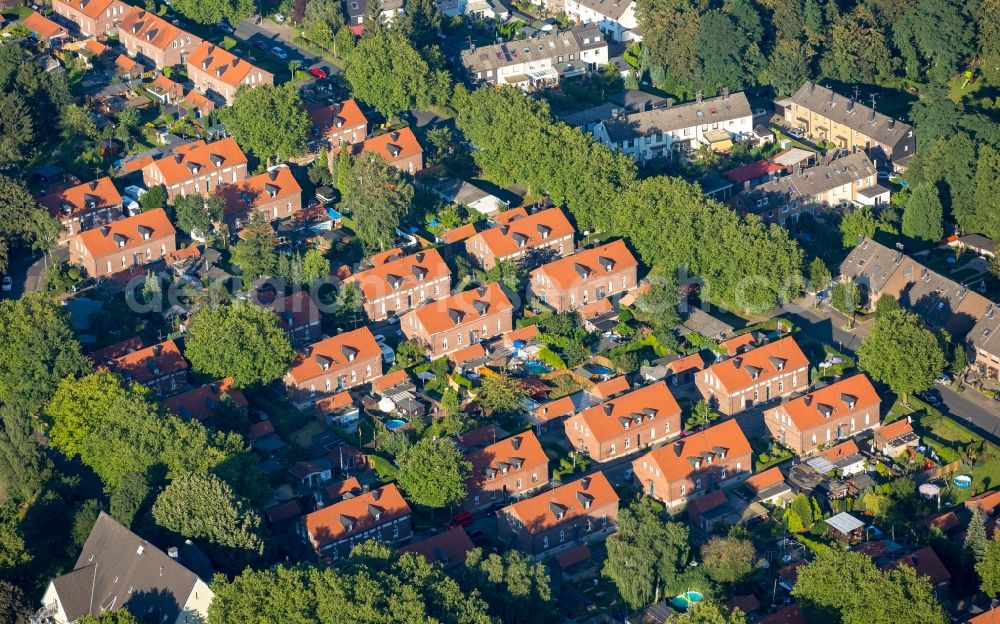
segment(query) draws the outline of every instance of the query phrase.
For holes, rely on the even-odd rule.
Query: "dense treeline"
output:
[[[528,98],[509,86],[498,90],[478,88],[459,109],[458,126],[473,145],[476,162],[490,178],[501,184],[520,183],[534,191],[548,193],[555,203],[565,203],[581,230],[592,230],[629,239],[646,263],[683,271],[703,281],[703,294],[713,301],[741,310],[767,309],[796,290],[803,258],[801,250],[782,227],[765,225],[755,216],[741,217],[728,208],[703,196],[698,186],[676,178],[660,177],[637,180],[635,163],[627,155],[617,152],[564,124],[554,122],[545,103]]]
[[[983,68],[993,71],[1000,56],[997,33],[1000,4],[995,0],[970,3],[960,0],[881,0],[841,2],[822,0],[638,0],[636,14],[645,33],[640,65],[655,83],[679,95],[689,97],[699,89],[711,94],[723,87],[739,89],[755,85],[773,86],[781,95],[792,92],[805,80],[821,76],[852,83],[888,85],[907,80],[947,81],[970,59],[977,59]]]

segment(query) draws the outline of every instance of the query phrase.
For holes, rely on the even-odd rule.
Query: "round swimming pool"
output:
[[[385,425],[390,431],[398,429],[405,426],[407,422],[402,420],[396,419],[391,419],[387,421],[386,420]]]
[[[671,603],[676,609],[685,610],[692,604],[703,600],[703,594],[696,591],[688,591],[671,599]]]
[[[953,482],[956,487],[963,489],[970,487],[972,483],[972,478],[967,475],[959,475],[954,478]]]

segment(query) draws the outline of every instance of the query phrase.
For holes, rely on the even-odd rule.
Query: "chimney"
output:
[[[400,134],[398,131],[391,131],[390,135],[393,141],[398,141]]]
[[[94,180],[89,183],[89,187],[91,191],[96,191],[96,190],[98,186],[98,180]]]
[[[415,254],[415,258],[418,263],[423,262],[425,257],[425,255],[423,252],[419,252]]]
[[[828,102],[828,103],[833,104],[834,100],[835,92],[831,89],[829,89]]]
[[[723,100],[727,100],[729,98],[730,92],[728,87],[723,87],[721,91],[722,98]]]
[[[373,500],[377,501],[380,499],[381,495],[381,488],[378,488],[371,491],[372,496]]]
[[[605,403],[603,407],[604,414],[610,416],[612,412],[613,408],[612,404],[610,403]]]
[[[591,478],[589,476],[587,477],[583,477],[581,480],[581,486],[582,490],[588,490],[589,486],[591,482]]]
[[[677,440],[679,441],[674,442],[674,452],[676,457],[681,457],[683,452],[683,448],[684,444],[682,440]]]
[[[178,153],[179,154],[174,154],[174,159],[175,163],[180,164],[183,160],[183,155]]]
[[[848,106],[847,108],[848,112],[852,112],[855,104],[855,101],[852,97],[849,101]]]
[[[170,558],[177,560],[179,557],[179,552],[177,547],[172,547],[167,548],[167,553]]]
[[[268,176],[271,181],[275,181],[277,177],[277,171],[276,169],[272,169],[268,171]]]
[[[673,106],[675,102],[674,98],[666,98],[665,107],[668,108],[674,107]]]
[[[111,229],[109,225],[105,225],[101,226],[101,232],[102,236],[108,236],[110,233]]]
[[[700,104],[703,102],[703,94],[701,90],[698,90],[696,94],[696,102]]]
[[[810,406],[812,402],[812,398],[813,398],[811,394],[806,394],[803,399],[806,407]]]
[[[505,224],[501,225],[500,229],[502,234],[506,235],[507,234],[509,230],[509,226]]]
[[[734,367],[738,369],[741,367],[742,363],[742,357],[736,357],[733,358]]]
[[[481,297],[485,296],[487,291],[486,287],[484,286],[479,286],[477,289],[477,294]]]
[[[213,54],[215,49],[215,45],[211,44],[210,43],[207,49],[207,53],[210,55]]]
[[[520,448],[522,440],[521,436],[517,436],[513,437],[511,442],[513,450],[517,451]]]

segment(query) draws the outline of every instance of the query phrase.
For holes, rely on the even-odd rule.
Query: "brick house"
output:
[[[53,11],[64,19],[74,23],[83,35],[95,37],[108,34],[116,30],[125,14],[133,8],[119,0],[53,0],[52,5]]]
[[[502,334],[511,330],[513,322],[512,318],[513,306],[497,282],[457,294],[420,307],[405,314],[400,321],[400,327],[407,338],[417,340],[427,345],[429,355],[433,358],[440,357],[467,346]]]
[[[315,129],[316,134],[327,139],[331,147],[337,147],[346,142],[351,145],[363,142],[367,138],[368,128],[368,122],[354,98],[329,105],[313,104],[306,105],[306,111]]]
[[[238,88],[245,85],[251,87],[263,84],[274,84],[274,78],[272,74],[234,55],[225,49],[207,41],[203,41],[187,55],[186,62],[188,77],[194,84],[197,91],[203,94],[214,95],[224,100],[226,104],[231,104]]]
[[[246,413],[248,406],[248,402],[244,394],[238,389],[232,386],[232,378],[225,378],[193,389],[171,397],[163,401],[164,407],[172,413],[183,418],[192,419],[202,422],[212,418],[224,400],[230,400],[235,408],[242,413]]]
[[[718,488],[742,483],[753,471],[751,446],[736,420],[730,419],[656,449],[632,461],[634,474],[646,494],[664,503],[670,512],[675,512],[692,498],[704,495]]]
[[[321,560],[335,560],[349,555],[352,548],[359,543],[372,539],[399,545],[412,537],[411,510],[394,483],[349,498],[345,498],[324,508],[306,515],[298,528],[299,535],[310,545]]]
[[[76,233],[118,220],[125,216],[122,198],[109,177],[105,177],[49,194],[41,198],[40,203],[48,209],[50,215],[60,221],[65,229],[60,238],[60,242],[64,242]]]
[[[681,430],[681,409],[665,383],[661,381],[640,388],[588,408],[566,419],[563,424],[567,437],[575,449],[586,454],[595,461],[603,462],[636,452],[649,445],[678,435]]]
[[[366,326],[355,330],[336,335],[314,343],[300,352],[284,379],[289,398],[298,409],[304,409],[312,405],[316,400],[374,380],[382,375],[382,362],[381,351],[370,330]]]
[[[25,27],[37,41],[41,43],[43,47],[54,47],[59,45],[66,41],[69,36],[68,30],[61,25],[51,20],[37,12],[33,11],[21,20],[21,25]]]
[[[198,194],[205,195],[222,186],[235,183],[247,177],[247,158],[232,136],[210,143],[204,144],[182,151],[176,151],[172,154],[151,162],[142,168],[143,180],[146,186],[163,185],[169,199],[190,194]]]
[[[793,399],[764,412],[765,424],[772,437],[801,455],[811,454],[821,446],[830,444],[865,430],[876,428],[880,425],[880,397],[865,374],[857,374]]]
[[[467,495],[462,508],[468,511],[476,511],[506,500],[511,497],[522,498],[527,494],[544,486],[549,482],[548,459],[534,433],[530,430],[496,442],[486,447],[469,453],[465,458],[473,465],[467,484]]]
[[[398,257],[354,274],[346,279],[344,283],[355,283],[362,294],[364,311],[369,319],[375,321],[382,320],[391,315],[400,315],[431,301],[437,301],[450,295],[451,271],[435,248],[405,256],[400,251]]]
[[[263,173],[249,177],[232,184],[228,184],[217,188],[216,193],[224,200],[223,219],[231,232],[238,232],[249,218],[251,211],[261,212],[268,221],[289,217],[299,212],[302,207],[302,190],[287,165],[279,165],[271,168]]]
[[[611,243],[583,251],[545,264],[531,272],[529,284],[530,294],[561,312],[577,309],[591,302],[622,294],[637,286],[638,263],[623,241],[618,240]]]
[[[598,471],[574,481],[503,508],[498,513],[499,536],[502,541],[523,552],[534,556],[556,548],[564,549],[578,545],[582,542],[605,537],[615,530],[620,499],[603,473]]]
[[[119,29],[119,40],[131,58],[141,57],[152,63],[158,69],[181,65],[188,54],[201,44],[202,40],[150,12],[140,9],[133,9],[122,17]]]
[[[350,148],[352,155],[356,156],[366,153],[378,154],[387,162],[403,172],[413,175],[423,168],[423,151],[422,147],[410,128],[406,127],[367,139],[360,143],[351,144]],[[339,151],[339,146],[333,146],[334,150],[331,154],[331,159],[336,157],[334,152]]]
[[[173,339],[161,343],[137,350],[114,359],[107,364],[108,369],[117,373],[127,381],[138,383],[149,388],[159,397],[167,397],[187,387],[187,378],[188,364]]]
[[[278,325],[286,334],[292,343],[303,343],[319,338],[322,332],[321,326],[322,316],[310,293],[306,291],[300,291],[269,303],[267,307],[275,311],[279,318]]]
[[[567,256],[574,252],[573,239],[575,232],[565,215],[559,208],[551,208],[529,215],[520,209],[498,215],[499,225],[476,234],[465,241],[467,252],[476,259],[479,265],[486,270],[494,267],[498,261],[507,259],[518,260],[529,254]]]
[[[731,415],[761,404],[766,403],[808,388],[808,360],[796,343],[793,337],[789,336],[712,365],[696,376],[696,385],[703,398],[724,414]]]
[[[97,278],[109,276],[119,272],[160,260],[176,250],[175,231],[162,207],[75,234],[69,241],[70,263],[82,266],[89,276]]]

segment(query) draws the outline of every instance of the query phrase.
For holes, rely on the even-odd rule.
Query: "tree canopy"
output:
[[[293,81],[279,86],[263,84],[252,87],[244,85],[237,90],[231,105],[218,110],[220,118],[241,147],[251,150],[260,160],[268,160],[274,157],[283,160],[304,154],[307,139],[312,126],[296,85]]]
[[[751,541],[735,537],[712,537],[701,549],[703,564],[710,578],[718,583],[734,583],[746,578],[754,568],[756,561],[756,549]]]
[[[232,261],[242,270],[244,286],[248,287],[257,279],[261,277],[272,277],[278,274],[279,255],[276,248],[277,242],[274,231],[260,211],[254,211],[251,215],[241,232],[241,239],[236,245],[232,254]]]
[[[399,466],[397,481],[409,500],[420,505],[433,508],[440,508],[463,500],[466,495],[466,483],[471,470],[471,465],[450,438],[442,438],[436,439],[424,438],[404,451],[398,462]]]
[[[177,197],[173,200],[177,225],[180,230],[203,237],[209,234],[212,230],[214,221],[220,221],[223,215],[224,199],[220,196],[214,194],[206,198],[196,194]]]
[[[402,34],[388,29],[382,29],[369,36],[362,38],[350,55],[344,74],[354,96],[370,104],[381,114],[390,117],[417,107],[445,103],[447,96],[447,86],[444,93],[434,86],[451,82],[446,74],[442,75],[439,70],[432,70],[429,64]]]
[[[247,302],[235,302],[228,305],[214,305],[201,308],[192,315],[187,333],[185,354],[195,370],[217,378],[226,377],[232,378],[234,386],[242,388],[255,384],[266,384],[282,376],[293,361],[294,351],[285,333],[278,325],[278,317],[272,310]]]
[[[355,225],[355,231],[366,253],[370,254],[392,248],[397,235],[395,231],[408,210],[414,194],[414,188],[401,171],[376,154],[364,153],[350,159],[349,175],[338,177],[338,183],[345,207],[351,210]]]
[[[502,553],[485,553],[478,547],[468,552],[460,582],[466,591],[477,590],[490,606],[490,611],[503,622],[511,624],[543,624],[555,617],[549,573],[541,562],[533,562],[531,558],[517,551],[509,550]]]
[[[887,385],[905,401],[909,394],[926,389],[944,369],[946,364],[945,354],[936,335],[925,327],[921,320],[913,314],[899,308],[877,316],[873,325],[858,351],[860,368]]]
[[[254,5],[253,0],[176,0],[176,4],[171,5],[183,15],[200,24],[217,24],[225,18],[234,26],[254,13]]]
[[[526,391],[522,388],[518,380],[504,373],[486,376],[481,380],[480,401],[483,406],[492,412],[509,413],[515,412],[521,408],[522,401],[527,395]]]
[[[0,274],[7,271],[9,251],[16,247],[30,247],[48,252],[54,248],[63,226],[44,210],[21,183],[4,175],[0,175]]]

